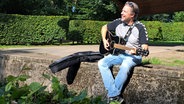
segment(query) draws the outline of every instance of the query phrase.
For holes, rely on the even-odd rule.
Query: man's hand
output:
[[[104,47],[106,50],[110,50],[109,49],[110,44],[109,44],[108,40],[104,39],[103,41],[104,45]]]
[[[145,57],[149,55],[149,48],[148,44],[142,44],[141,46],[144,51],[144,55]]]
[[[129,51],[129,54],[133,54],[131,55],[136,54],[136,48],[132,49]]]

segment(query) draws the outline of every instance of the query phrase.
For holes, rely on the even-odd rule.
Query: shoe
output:
[[[107,104],[110,104],[112,102],[119,102],[117,103],[122,104],[124,101],[123,97],[119,96],[114,96],[116,97],[109,97],[107,100]]]

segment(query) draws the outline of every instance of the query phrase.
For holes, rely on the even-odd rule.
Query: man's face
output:
[[[132,19],[134,18],[135,13],[131,12],[133,11],[131,7],[129,5],[125,5],[122,10],[121,14],[121,18],[124,22],[128,22]]]

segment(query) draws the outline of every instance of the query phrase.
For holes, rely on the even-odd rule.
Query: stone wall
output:
[[[150,65],[148,66],[139,66],[134,68],[134,71],[129,84],[127,86],[124,92],[124,97],[126,100],[127,104],[183,104],[184,102],[184,70],[182,69],[173,68],[157,66]],[[21,74],[26,74],[32,77],[26,81],[28,84],[32,82],[39,82],[44,84],[45,85],[49,86],[52,84],[42,76],[43,72],[45,74],[54,75],[58,77],[63,84],[67,84],[66,79],[66,77],[68,69],[65,69],[55,74],[51,73],[51,72],[48,67],[55,59],[49,58],[51,59],[38,58],[28,57],[24,57],[12,55],[0,55],[0,76],[1,80],[5,77],[9,75],[12,75],[17,76]],[[105,95],[106,92],[104,88],[102,80],[96,62],[94,63],[82,62],[81,66],[73,83],[74,84],[68,85],[69,89],[77,91],[80,91],[84,89],[87,89],[89,97],[90,96],[95,95]],[[116,66],[114,72],[117,72],[118,68]],[[50,88],[47,89],[50,90]]]

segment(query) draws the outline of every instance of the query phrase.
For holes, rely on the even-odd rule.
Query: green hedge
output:
[[[12,14],[0,14],[0,44],[10,45],[19,44],[52,44],[57,43],[63,38],[66,36],[68,29],[69,17],[63,16],[32,16]]]
[[[61,44],[63,39],[73,41],[73,44],[76,40],[76,42],[84,44],[90,44],[94,43],[95,44],[100,42],[101,38],[101,27],[109,22],[110,21],[103,21],[81,20],[70,20],[69,22],[69,17],[65,16],[35,16],[8,14],[0,14],[0,44],[9,45],[20,44],[18,45],[25,44],[36,45],[36,44],[40,45],[45,44],[43,45],[52,44]],[[148,33],[149,39],[152,40],[178,41],[184,41],[184,23],[182,22],[175,22],[165,23],[157,21],[140,21],[146,26]],[[161,30],[159,33],[159,28],[161,28]]]
[[[101,27],[107,23],[106,21],[100,21],[84,20],[71,20],[69,24],[69,34],[67,35],[67,39],[72,40],[73,42],[75,41],[83,43],[99,43],[101,39]]]
[[[69,34],[67,35],[67,39],[74,41],[85,43],[99,43],[100,39],[101,41],[101,36],[100,31],[101,27],[107,23],[109,22],[107,21],[100,21],[82,20],[71,20],[69,24]],[[184,24],[183,22],[165,23],[157,21],[140,21],[146,26],[148,33],[149,39],[152,40],[157,40],[174,41],[184,41]],[[161,30],[159,33],[159,28],[161,28]]]
[[[140,22],[144,23],[147,29],[150,40],[154,40],[157,39],[155,40],[159,39],[162,40],[162,39],[160,39],[160,35],[163,35],[163,41],[164,40],[167,41],[184,41],[184,23],[182,22],[173,22],[165,23],[157,21],[142,21]],[[162,31],[159,34],[159,27],[160,27]]]

